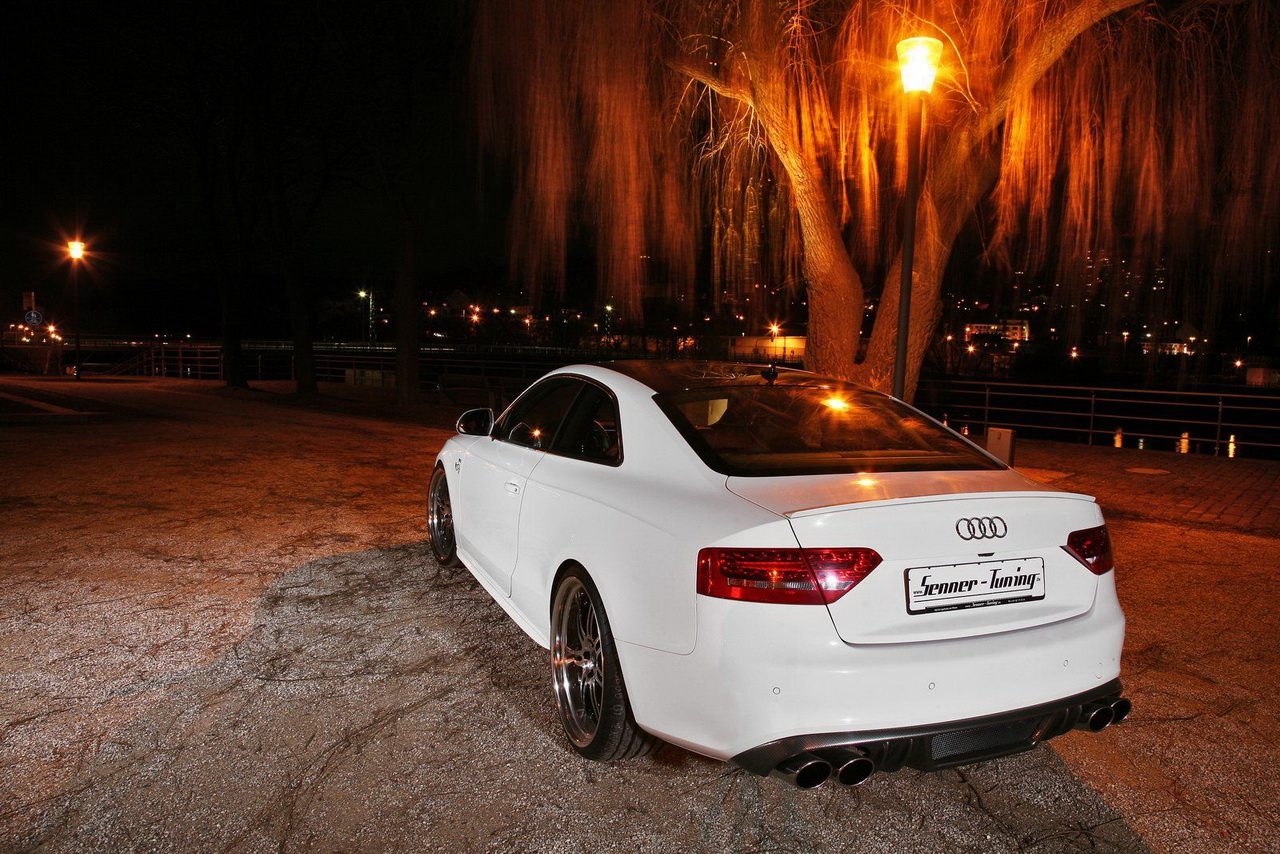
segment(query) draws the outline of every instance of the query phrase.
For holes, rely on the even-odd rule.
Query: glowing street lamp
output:
[[[78,240],[68,241],[67,248],[71,262],[69,274],[72,288],[73,300],[73,311],[75,323],[75,336],[74,377],[78,382],[81,378],[81,329],[82,325],[79,300],[78,269],[85,254],[85,242]]]
[[[907,140],[908,166],[903,215],[903,238],[897,338],[892,395],[902,400],[905,393],[906,364],[910,326],[910,310],[917,203],[919,192],[920,151],[924,98],[932,89],[943,48],[942,41],[928,37],[914,37],[898,42],[897,49],[904,91],[907,98],[908,129]]]
[[[931,93],[942,54],[943,44],[940,40],[929,37],[914,37],[900,41],[896,46],[904,89],[906,93],[919,92],[926,94]]]
[[[773,344],[774,354],[775,362],[778,358],[777,337],[780,331],[780,326],[776,323],[771,323],[768,327],[770,335],[771,344]]]
[[[374,312],[374,300],[372,291],[362,290],[358,292],[358,297],[362,299],[367,299],[367,327],[365,333],[365,340],[370,343],[373,342],[375,333]]]

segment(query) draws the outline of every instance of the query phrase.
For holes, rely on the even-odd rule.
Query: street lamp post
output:
[[[358,292],[358,296],[363,299],[367,299],[367,318],[365,339],[367,343],[373,344],[374,339],[375,330],[374,319],[374,308],[373,295],[372,291],[362,291]]]
[[[74,355],[74,379],[78,381],[81,379],[81,321],[78,280],[78,270],[85,251],[85,245],[83,241],[76,240],[68,242],[68,251],[71,262],[69,275],[71,281],[73,301],[73,311],[75,326]]]
[[[897,337],[893,382],[893,396],[900,399],[904,398],[910,319],[910,311],[917,202],[919,193],[920,151],[924,96],[931,91],[943,46],[941,41],[927,37],[916,37],[903,40],[897,46],[903,84],[907,99],[908,128],[907,139],[908,168],[903,213],[903,239]]]

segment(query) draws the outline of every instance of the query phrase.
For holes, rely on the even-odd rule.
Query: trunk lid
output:
[[[1070,533],[1102,524],[1101,513],[1092,498],[1047,488],[1012,471],[985,471],[824,476],[808,478],[729,478],[730,491],[789,518],[799,544],[805,548],[867,547],[875,549],[884,561],[853,589],[828,607],[836,630],[847,644],[867,644],[919,642],[1012,631],[1072,618],[1092,609],[1098,578],[1063,549]]]

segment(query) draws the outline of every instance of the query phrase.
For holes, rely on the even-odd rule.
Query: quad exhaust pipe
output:
[[[856,746],[830,748],[801,752],[781,762],[769,774],[802,789],[816,789],[832,778],[844,786],[857,786],[866,782],[877,771],[877,762],[865,749]],[[1108,700],[1089,702],[1080,707],[1080,713],[1074,727],[1081,730],[1099,732],[1128,718],[1132,710],[1132,702],[1123,696]]]
[[[823,785],[832,774],[832,766],[830,762],[812,753],[803,752],[781,762],[770,774],[784,780],[802,789],[813,789]]]
[[[827,760],[832,765],[833,775],[840,784],[847,786],[857,786],[866,782],[876,772],[876,763],[863,751],[856,748],[838,748],[819,752],[819,756]]]
[[[770,774],[803,789],[812,789],[823,785],[831,778],[845,786],[857,786],[867,781],[876,771],[875,762],[862,750],[855,748],[834,748],[813,752],[804,752],[791,757],[778,765]]]
[[[1113,714],[1112,724],[1118,724],[1127,719],[1132,709],[1132,704],[1130,700],[1124,697],[1120,697],[1112,702],[1111,707]]]
[[[1128,717],[1132,709],[1131,701],[1123,697],[1119,697],[1113,700],[1087,703],[1082,707],[1081,716],[1075,725],[1076,729],[1098,732],[1113,724],[1122,722]]]

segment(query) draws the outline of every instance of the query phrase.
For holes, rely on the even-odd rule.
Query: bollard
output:
[[[988,428],[987,435],[986,448],[988,452],[1009,466],[1014,465],[1014,457],[1016,433],[1012,428]]]

